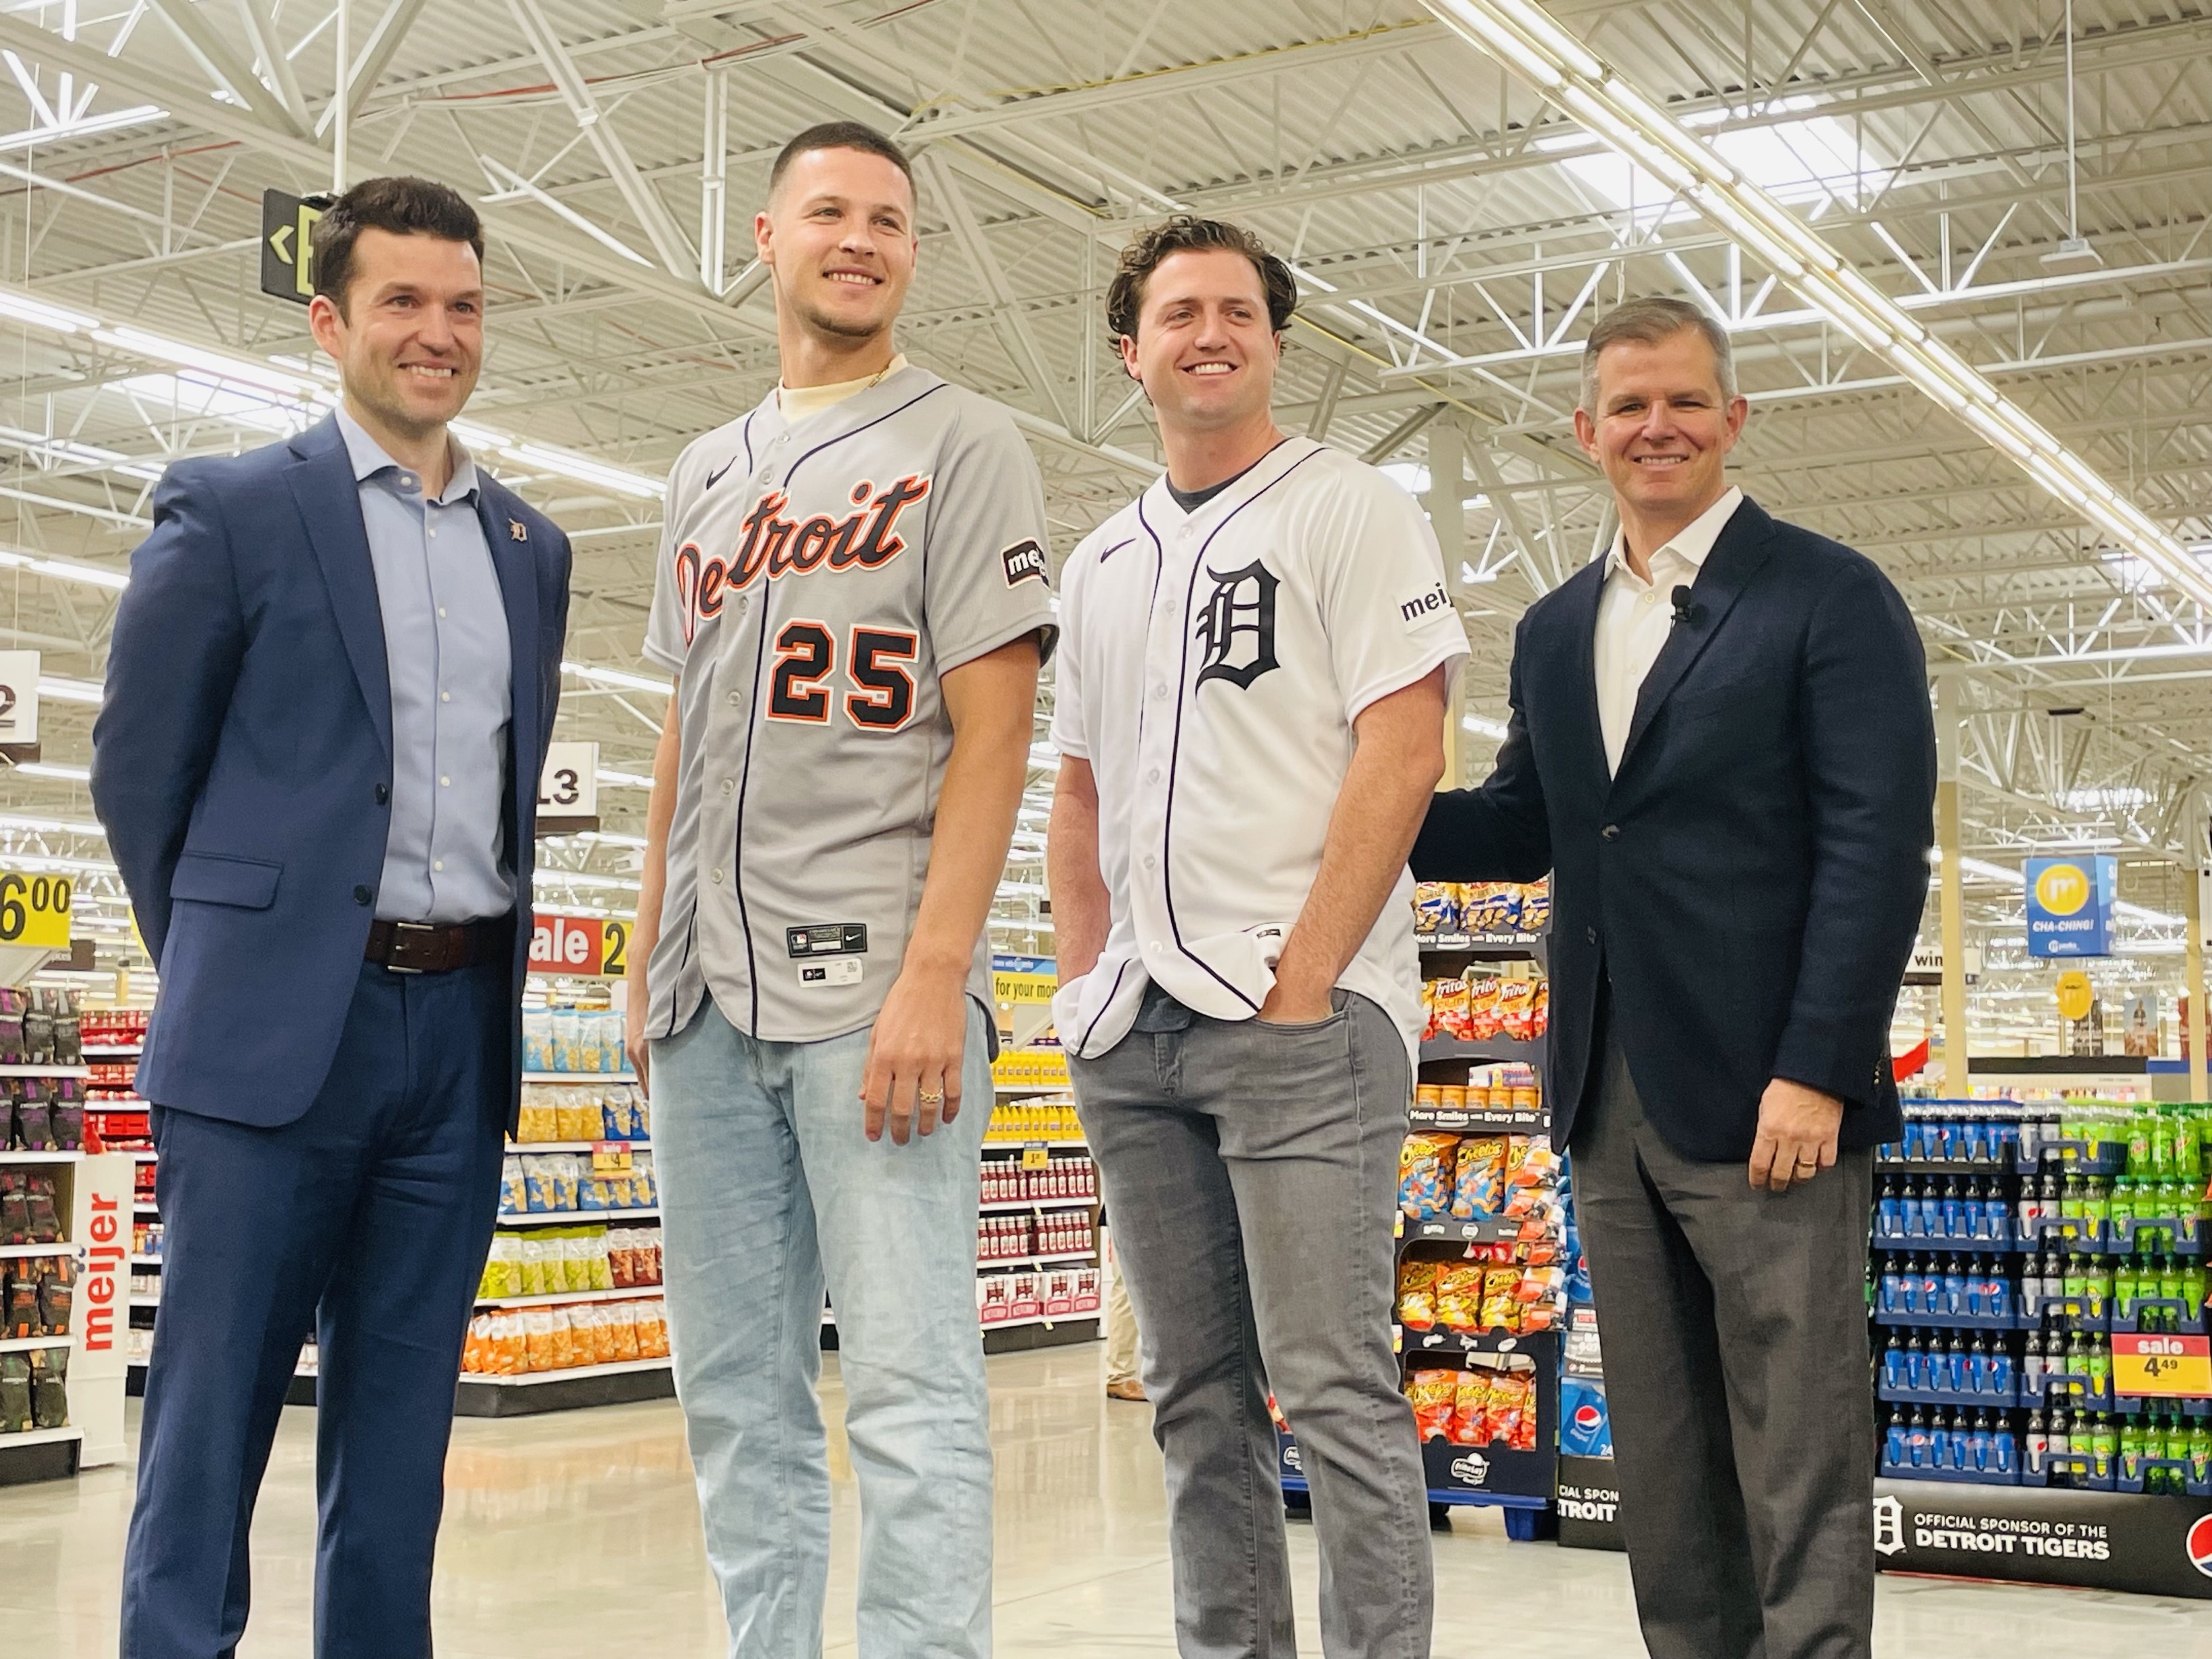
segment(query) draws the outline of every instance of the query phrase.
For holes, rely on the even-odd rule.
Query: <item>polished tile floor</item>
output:
[[[678,1413],[672,1402],[458,1425],[435,1601],[440,1659],[720,1659],[726,1641],[706,1569]],[[991,1360],[998,1466],[996,1652],[1072,1659],[1172,1656],[1164,1504],[1146,1407],[1104,1400],[1097,1344]],[[1493,1515],[1461,1510],[1450,1534],[1436,1536],[1437,1659],[1517,1655],[1618,1659],[1639,1653],[1623,1558],[1506,1542]],[[2082,1659],[2100,1652],[2212,1659],[2212,1606],[2069,1591],[1883,1579],[1876,1649],[1884,1659]],[[91,1472],[73,1484],[0,1489],[0,1656],[106,1659],[115,1652],[117,1590],[132,1477],[120,1468]],[[299,1659],[307,1654],[313,1520],[312,1413],[288,1410],[257,1517],[254,1618],[240,1659]],[[859,1519],[842,1443],[833,1441],[838,1505],[828,1632],[831,1653],[852,1653],[852,1571]],[[1302,1525],[1290,1534],[1300,1595],[1302,1650],[1319,1655],[1313,1532]],[[840,1413],[832,1355],[827,1383],[833,1422]]]

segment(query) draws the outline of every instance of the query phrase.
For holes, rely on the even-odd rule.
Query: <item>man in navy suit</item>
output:
[[[1507,737],[1483,786],[1437,796],[1410,861],[1419,878],[1554,880],[1549,1091],[1556,1139],[1572,1151],[1573,1183],[1598,1309],[1625,1530],[1644,1638],[1654,1659],[1865,1659],[1873,1614],[1872,1430],[1863,1286],[1874,1146],[1900,1132],[1887,1030],[1925,899],[1936,759],[1923,650],[1900,595],[1869,559],[1770,515],[1727,483],[1723,464],[1745,422],[1724,331],[1702,311],[1675,300],[1643,300],[1601,319],[1587,343],[1576,434],[1613,486],[1620,526],[1610,551],[1528,609],[1516,631]]]
[[[414,1659],[430,1654],[429,1584],[458,1364],[496,1211],[504,1133],[517,1107],[538,781],[556,708],[571,555],[561,531],[478,470],[447,431],[477,382],[483,348],[482,236],[476,213],[452,190],[416,179],[373,179],[344,193],[319,223],[312,332],[342,371],[340,409],[300,436],[229,459],[179,462],[167,472],[115,621],[91,788],[162,987],[137,1080],[152,1109],[166,1255],[125,1575],[122,1650],[126,1659],[214,1659],[232,1654],[247,1621],[250,1518],[303,1335],[313,1330],[319,1354],[315,1650],[324,1659]]]

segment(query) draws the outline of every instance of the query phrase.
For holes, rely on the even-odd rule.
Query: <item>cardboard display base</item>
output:
[[[2055,1585],[2212,1601],[2212,1499],[1885,1479],[1877,1481],[1874,1503],[1876,1566],[1886,1572]],[[1559,1467],[1559,1541],[1564,1547],[1619,1550],[1625,1547],[1615,1519],[1618,1492],[1610,1461],[1561,1457]]]

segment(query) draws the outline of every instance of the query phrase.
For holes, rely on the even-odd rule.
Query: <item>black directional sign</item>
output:
[[[306,305],[313,299],[313,228],[331,198],[320,195],[301,197],[270,188],[264,191],[259,287],[264,294]]]

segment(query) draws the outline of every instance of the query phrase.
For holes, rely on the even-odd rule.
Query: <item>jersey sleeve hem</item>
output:
[[[940,677],[1027,635],[1039,635],[1040,666],[1049,659],[1059,636],[1058,624],[1048,615],[1024,618],[962,645],[956,652],[938,652],[936,670]]]
[[[648,660],[679,676],[684,666],[684,659],[663,650],[648,639],[641,645],[641,654]]]
[[[1462,639],[1438,641],[1428,652],[1397,666],[1358,690],[1346,702],[1346,721],[1354,722],[1373,703],[1416,684],[1439,666],[1448,666],[1452,672],[1447,675],[1448,689],[1458,669],[1473,653]]]

